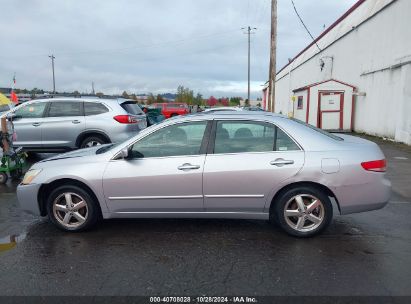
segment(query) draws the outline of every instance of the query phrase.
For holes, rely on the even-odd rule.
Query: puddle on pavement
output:
[[[15,235],[10,235],[5,237],[1,237],[0,240],[0,253],[13,249],[17,244],[18,243],[22,242],[26,237],[26,235],[24,232],[23,234]]]

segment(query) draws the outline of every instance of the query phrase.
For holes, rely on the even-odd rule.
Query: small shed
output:
[[[293,116],[298,119],[306,122],[312,125],[326,130],[339,131],[353,131],[353,123],[355,103],[355,95],[356,89],[354,86],[338,80],[331,79],[326,81],[316,83],[293,90],[294,95],[292,99],[293,101]]]

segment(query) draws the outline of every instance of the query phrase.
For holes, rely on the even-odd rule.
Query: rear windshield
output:
[[[131,102],[124,102],[120,104],[123,109],[128,113],[134,115],[139,115],[143,114],[143,112],[139,106],[135,103],[130,101]]]
[[[344,139],[326,131],[319,128],[315,127],[300,120],[293,118],[290,119],[292,120],[303,125],[328,137],[338,141],[343,141]]]

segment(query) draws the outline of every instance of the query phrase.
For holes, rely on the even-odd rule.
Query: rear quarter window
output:
[[[100,103],[89,102],[85,102],[84,105],[85,116],[99,115],[100,114],[106,113],[109,111],[107,107]]]

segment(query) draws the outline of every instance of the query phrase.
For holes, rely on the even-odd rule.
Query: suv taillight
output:
[[[137,123],[138,121],[137,119],[129,115],[119,115],[112,117],[118,122],[124,124],[130,124]]]
[[[368,171],[381,172],[386,172],[386,161],[384,158],[383,160],[379,160],[364,162],[361,163],[361,165],[364,169]]]

